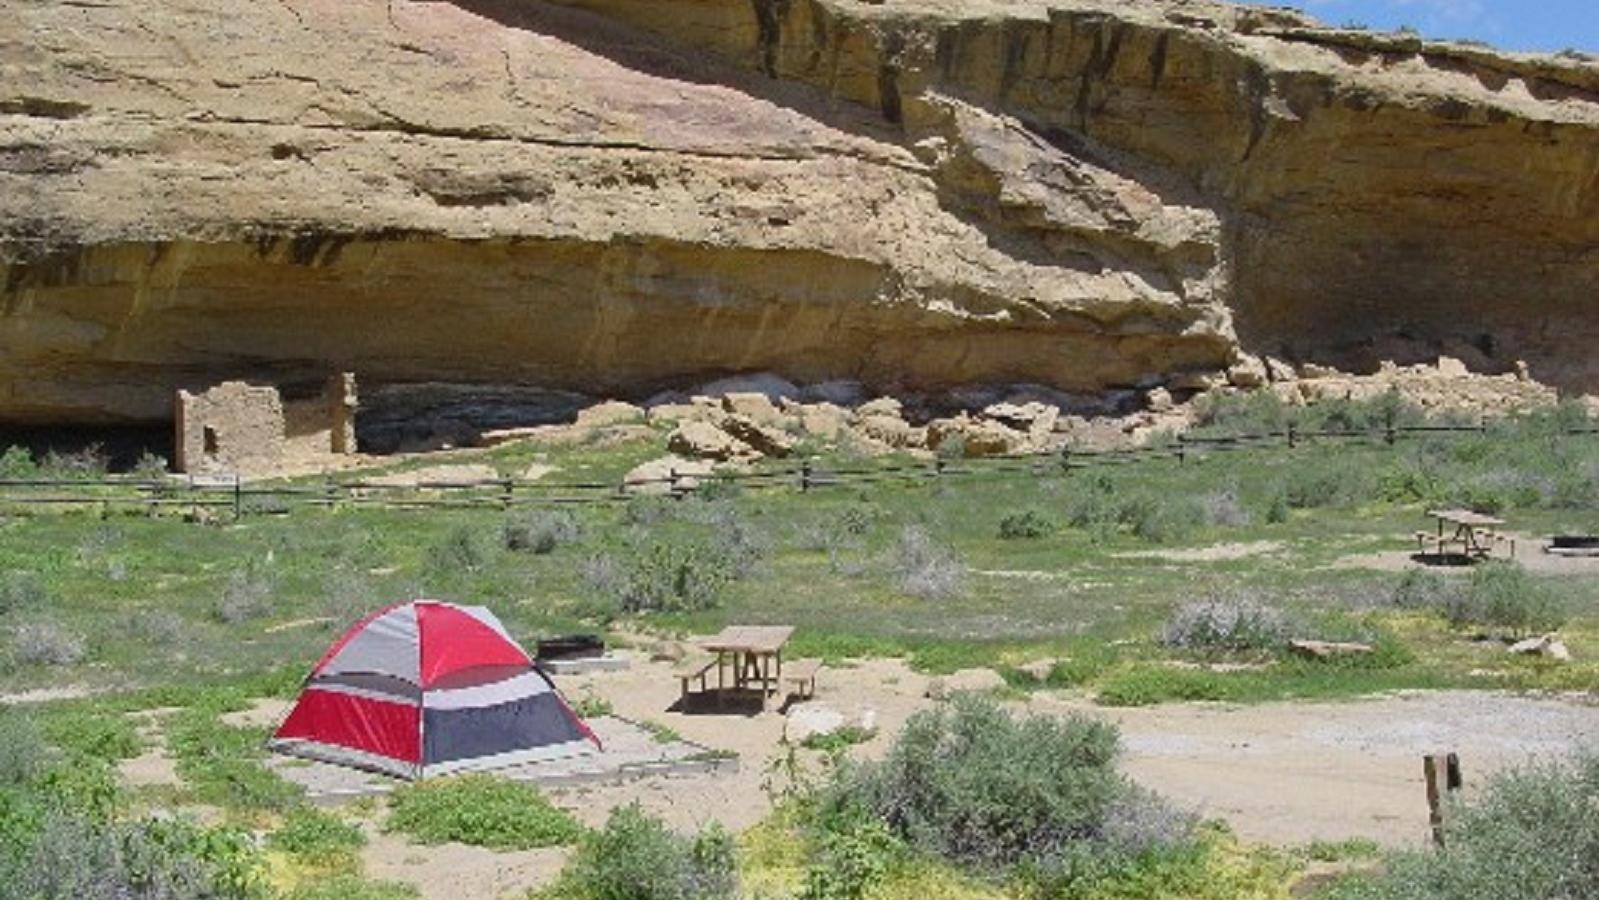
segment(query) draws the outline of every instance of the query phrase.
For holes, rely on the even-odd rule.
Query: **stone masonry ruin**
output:
[[[175,400],[175,470],[192,474],[260,474],[356,453],[354,421],[358,398],[352,373],[339,373],[316,385],[264,385],[230,380],[198,392],[178,390]]]

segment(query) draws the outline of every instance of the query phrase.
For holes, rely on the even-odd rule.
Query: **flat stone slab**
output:
[[[685,740],[662,742],[640,725],[619,717],[607,716],[586,719],[603,746],[601,751],[493,770],[493,774],[550,788],[626,781],[657,776],[737,771],[738,759],[722,756],[701,745]],[[284,779],[305,787],[307,799],[316,803],[336,803],[365,796],[384,795],[409,782],[400,779],[334,764],[270,754],[266,764]]]
[[[541,660],[539,666],[554,675],[572,675],[592,672],[615,671],[623,671],[631,668],[631,658],[623,654],[606,654],[602,656],[563,659]]]

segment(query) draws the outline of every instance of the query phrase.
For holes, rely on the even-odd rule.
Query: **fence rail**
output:
[[[230,512],[233,517],[287,513],[297,506],[337,507],[368,506],[394,509],[481,508],[511,509],[528,507],[619,503],[646,491],[680,498],[709,484],[727,484],[754,491],[789,490],[803,492],[859,485],[953,479],[1028,477],[1163,460],[1196,461],[1213,454],[1276,446],[1292,449],[1320,441],[1381,442],[1391,445],[1403,439],[1485,434],[1486,425],[1417,425],[1364,430],[1277,431],[1238,435],[1178,436],[1170,443],[1114,450],[1088,450],[1066,446],[1050,452],[866,466],[828,468],[811,459],[756,470],[699,475],[673,471],[667,477],[613,482],[529,480],[502,478],[463,481],[400,483],[365,480],[269,483],[205,477],[154,479],[130,476],[107,476],[94,479],[0,478],[0,509],[34,506],[102,513],[142,511],[154,514],[165,508]],[[1599,435],[1599,427],[1564,429],[1568,436]]]

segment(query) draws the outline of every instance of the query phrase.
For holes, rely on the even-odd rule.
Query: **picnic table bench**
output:
[[[1417,531],[1415,535],[1420,553],[1431,550],[1440,557],[1454,552],[1471,560],[1487,559],[1495,548],[1508,545],[1509,553],[1513,558],[1516,546],[1513,540],[1499,533],[1498,529],[1506,524],[1504,520],[1472,511],[1456,509],[1428,510],[1428,515],[1437,521],[1436,532]]]
[[[729,689],[736,691],[756,690],[760,693],[763,709],[769,696],[779,694],[784,687],[793,686],[791,692],[805,698],[814,697],[816,676],[822,665],[820,660],[797,660],[785,664],[781,653],[794,630],[791,626],[730,626],[719,633],[698,642],[698,646],[712,655],[685,661],[677,666],[673,674],[679,679],[681,695],[686,701],[696,684],[700,693],[711,692],[710,677],[714,669],[716,682],[714,691],[719,703]],[[728,671],[732,672],[731,685],[728,678]]]
[[[803,699],[812,699],[815,695],[816,676],[824,664],[818,659],[802,659],[790,662],[782,676],[782,681],[787,685],[792,685],[793,689],[790,693]]]

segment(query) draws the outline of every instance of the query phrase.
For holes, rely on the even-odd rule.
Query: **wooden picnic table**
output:
[[[1428,510],[1428,515],[1437,521],[1437,530],[1435,538],[1422,533],[1417,537],[1430,539],[1439,553],[1444,553],[1447,547],[1458,545],[1463,555],[1478,559],[1485,559],[1490,555],[1493,545],[1503,539],[1496,531],[1506,524],[1504,520],[1472,511],[1459,509]],[[1447,529],[1453,527],[1453,534],[1446,534]]]
[[[700,641],[699,645],[706,650],[716,654],[718,697],[726,689],[724,666],[730,656],[733,675],[733,689],[740,690],[758,687],[761,691],[763,707],[767,696],[778,691],[782,675],[782,651],[795,629],[790,626],[729,626],[720,633]]]

